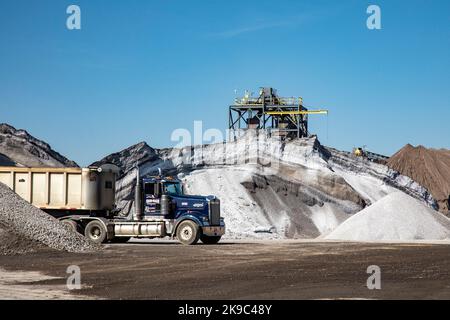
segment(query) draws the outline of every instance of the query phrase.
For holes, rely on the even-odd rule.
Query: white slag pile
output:
[[[415,199],[401,192],[395,192],[385,197],[343,222],[339,227],[326,237],[326,239],[335,240],[370,241],[391,241],[432,240],[450,240],[450,220],[436,211],[431,209]]]
[[[364,159],[355,159],[351,154],[324,147],[320,143],[316,137],[282,141],[261,131],[249,130],[246,134],[234,141],[182,148],[154,149],[143,143],[131,147],[111,155],[96,163],[113,162],[125,171],[116,184],[118,208],[122,209],[124,215],[132,214],[134,185],[136,172],[132,167],[138,162],[141,176],[156,175],[159,167],[167,174],[184,174],[183,183],[188,194],[215,195],[221,200],[222,214],[227,224],[226,238],[305,238],[309,239],[327,235],[354,214],[392,192],[401,191],[411,195],[425,204],[432,206],[436,203],[425,188],[381,164],[377,164]],[[272,233],[262,232],[264,229]]]

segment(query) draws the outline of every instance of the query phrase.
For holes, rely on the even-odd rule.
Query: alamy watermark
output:
[[[366,272],[370,275],[367,280],[366,284],[368,289],[371,290],[381,290],[381,268],[376,265],[372,265],[368,267]]]
[[[381,10],[380,6],[372,4],[368,6],[366,12],[369,16],[366,21],[366,25],[369,30],[382,30],[381,19]],[[67,29],[72,30],[81,30],[81,8],[77,5],[72,4],[67,7],[66,12],[69,16],[67,17],[66,24]]]
[[[75,265],[72,265],[67,268],[66,273],[69,274],[66,283],[68,290],[80,290],[81,288],[81,270],[79,266]]]
[[[80,30],[81,28],[81,8],[77,5],[69,5],[66,10],[66,13],[69,14],[66,21],[66,25],[67,29],[72,30]]]
[[[226,130],[224,134],[221,130],[213,128],[204,130],[203,121],[194,121],[192,131],[185,128],[179,128],[174,130],[171,135],[171,141],[176,143],[173,150],[178,153],[179,165],[184,166],[223,165],[235,165],[252,164],[278,171],[283,151],[283,142],[280,136],[270,134],[267,130],[257,129]]]
[[[377,5],[369,5],[367,9],[367,14],[371,15],[367,18],[366,24],[368,29],[371,30],[381,30],[382,26],[381,25],[381,8]]]

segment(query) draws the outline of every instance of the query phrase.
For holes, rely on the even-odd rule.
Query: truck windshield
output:
[[[165,182],[163,185],[163,190],[165,194],[173,194],[182,195],[182,191],[181,184],[178,182],[172,182],[174,183],[169,182]]]

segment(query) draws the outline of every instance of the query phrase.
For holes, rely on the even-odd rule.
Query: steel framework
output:
[[[328,114],[327,110],[320,110],[310,111],[303,105],[303,101],[301,97],[295,98],[296,97],[285,98],[279,97],[276,90],[272,88],[260,88],[259,97],[254,97],[248,92],[241,98],[236,98],[235,103],[229,107],[229,128],[235,137],[235,132],[245,129],[260,129],[267,130],[270,134],[274,134],[284,138],[300,138],[309,136],[308,127],[308,114]]]

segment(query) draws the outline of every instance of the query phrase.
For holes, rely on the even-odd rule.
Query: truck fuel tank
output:
[[[139,237],[146,237],[150,236],[159,237],[164,237],[166,234],[165,225],[163,221],[157,221],[153,222],[125,222],[121,223],[119,222],[115,223],[114,228],[114,232],[116,236]]]

